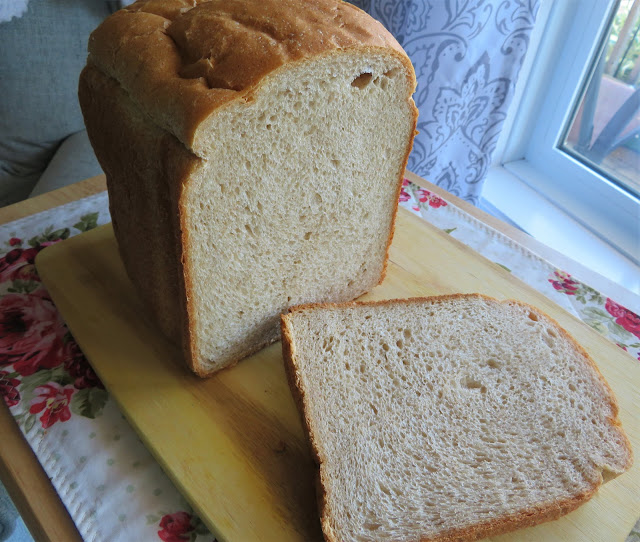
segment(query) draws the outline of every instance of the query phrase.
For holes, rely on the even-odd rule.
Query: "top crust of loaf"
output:
[[[197,128],[208,116],[223,105],[235,100],[250,101],[251,95],[265,76],[282,66],[314,57],[349,50],[383,49],[400,60],[406,66],[411,88],[415,90],[415,76],[410,61],[396,40],[381,24],[351,4],[333,0],[196,0],[140,0],[108,17],[92,34],[89,41],[89,65],[93,64],[107,75],[117,80],[133,101],[157,125],[173,134],[198,156],[203,156],[204,149],[198,147]]]

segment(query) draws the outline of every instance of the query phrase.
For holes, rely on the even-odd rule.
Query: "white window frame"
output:
[[[591,47],[584,47],[585,36],[603,36],[617,7],[617,0],[542,0],[526,58],[520,73],[515,95],[485,183],[480,206],[516,225],[536,238],[636,293],[640,293],[640,201],[559,148],[566,124],[588,74],[588,67],[601,42],[598,38]]]

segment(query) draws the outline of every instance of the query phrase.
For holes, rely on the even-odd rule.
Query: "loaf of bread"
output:
[[[302,415],[319,471],[319,503],[323,531],[328,541],[460,541],[477,539],[558,518],[590,499],[602,482],[627,470],[633,461],[630,445],[617,417],[617,406],[611,391],[590,357],[557,323],[535,308],[517,301],[501,301],[478,295],[448,296],[383,302],[313,305],[294,308],[282,318],[283,349],[288,378]]]
[[[114,231],[127,272],[166,335],[182,345],[187,363],[198,375],[206,376],[237,361],[279,337],[279,314],[295,303],[352,300],[380,282],[384,276],[403,173],[415,134],[417,111],[411,97],[417,80],[407,55],[383,26],[352,5],[334,0],[141,0],[107,18],[90,36],[88,63],[80,78],[79,97],[89,136],[107,180]]]

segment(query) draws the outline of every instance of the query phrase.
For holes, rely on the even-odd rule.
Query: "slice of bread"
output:
[[[295,303],[351,300],[378,284],[384,276],[402,178],[414,137],[417,111],[411,97],[417,81],[408,56],[382,25],[354,6],[335,0],[212,0],[186,3],[180,0],[141,0],[109,17],[90,37],[88,63],[80,79],[79,96],[90,140],[107,177],[114,230],[126,270],[166,335],[182,343],[187,363],[203,377],[231,364],[279,338],[279,314]]]
[[[328,541],[418,540],[427,541],[473,540],[558,518],[588,500],[605,479],[622,474],[632,463],[630,444],[619,423],[614,396],[590,357],[557,323],[537,309],[517,301],[500,301],[480,295],[454,295],[439,297],[369,303],[312,305],[293,308],[282,319],[283,352],[289,381],[300,410],[319,469],[319,504],[324,535]]]

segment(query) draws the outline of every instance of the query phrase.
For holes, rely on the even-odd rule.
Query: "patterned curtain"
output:
[[[478,204],[484,178],[512,97],[517,76],[523,61],[540,0],[349,0],[384,24],[406,50],[414,65],[419,85],[414,98],[420,111],[417,136],[408,166],[410,170],[470,202]]]

